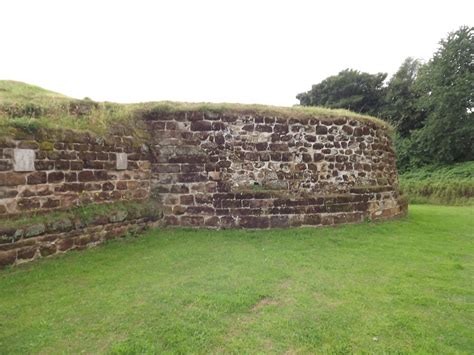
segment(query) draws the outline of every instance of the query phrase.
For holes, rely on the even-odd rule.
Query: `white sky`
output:
[[[286,1],[242,0],[149,1],[141,0],[120,1],[58,0],[0,0],[0,78],[27,82],[77,98],[89,97],[101,101],[131,102],[167,100],[188,101],[259,103],[279,105],[297,104],[296,94],[310,89],[311,85],[346,68],[352,68],[373,73],[382,71],[393,74],[407,56],[428,60],[436,49],[439,40],[462,25],[471,25],[474,17],[474,1],[436,1],[398,0],[388,1],[348,0],[318,1],[290,0]]]

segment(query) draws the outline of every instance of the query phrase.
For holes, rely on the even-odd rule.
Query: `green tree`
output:
[[[397,131],[402,138],[408,137],[411,131],[422,127],[426,117],[426,111],[418,106],[418,102],[420,95],[415,86],[417,75],[422,65],[420,61],[409,57],[402,64],[396,73],[392,77],[388,83],[386,90],[385,100],[385,104],[380,115],[395,126]]]
[[[343,108],[362,113],[377,115],[383,103],[384,89],[383,83],[387,76],[387,73],[370,74],[351,69],[347,69],[334,76],[330,76],[318,84],[313,85],[311,90],[298,94],[297,98],[302,106],[323,106],[331,108]]]
[[[458,30],[449,34],[446,39],[440,40],[440,47],[429,62],[421,68],[416,85],[418,89],[422,94],[419,100],[420,108],[426,111],[428,115],[424,127],[412,134],[412,152],[423,162],[450,163],[460,161],[474,160],[474,31],[474,27],[463,26]]]

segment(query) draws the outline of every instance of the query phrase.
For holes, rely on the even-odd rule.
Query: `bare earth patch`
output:
[[[275,300],[269,297],[264,297],[257,303],[252,307],[252,312],[257,312],[261,310],[263,308],[270,305],[278,305],[278,302]]]

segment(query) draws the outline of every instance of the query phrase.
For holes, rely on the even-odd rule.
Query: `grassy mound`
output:
[[[402,191],[409,200],[410,203],[428,203],[441,204],[464,205],[474,205],[474,161],[445,166],[428,166],[406,172],[400,175],[400,187]]]
[[[390,125],[380,119],[343,110],[337,110],[315,107],[283,107],[260,105],[252,105],[221,103],[181,103],[168,101],[131,104],[121,104],[106,102],[95,102],[89,99],[80,100],[71,98],[28,84],[12,81],[0,81],[0,132],[8,133],[8,128],[12,127],[25,128],[30,130],[41,127],[52,128],[67,128],[79,130],[88,130],[99,133],[103,133],[109,130],[111,126],[118,125],[133,126],[142,113],[147,111],[162,112],[184,112],[229,113],[256,114],[285,117],[297,119],[346,117],[366,122],[370,122],[386,129],[390,129]]]
[[[48,259],[0,272],[0,353],[11,354],[51,353],[182,354],[233,353],[322,354],[371,353],[468,354],[474,349],[472,300],[474,295],[472,277],[474,270],[473,218],[471,208],[438,206],[412,206],[408,218],[397,221],[343,226],[331,228],[254,231],[235,230],[219,231],[177,229],[152,230],[142,237],[110,242],[101,247]]]

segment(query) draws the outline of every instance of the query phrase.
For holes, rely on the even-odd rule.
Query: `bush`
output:
[[[408,199],[410,203],[428,203],[458,205],[474,205],[474,161],[445,166],[440,166],[432,165],[421,168],[409,170],[400,175],[400,187],[402,192]]]

